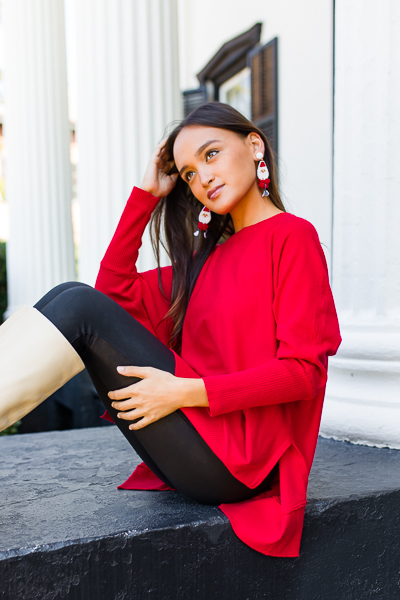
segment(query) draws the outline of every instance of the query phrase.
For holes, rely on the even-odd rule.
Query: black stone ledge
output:
[[[194,599],[239,600],[278,599],[287,600],[400,600],[400,451],[365,447],[320,438],[310,479],[309,492],[300,558],[267,557],[251,549],[236,537],[227,518],[217,507],[197,504],[177,492],[116,490],[140,461],[116,427],[18,435],[0,438],[0,598],[10,600],[115,600],[190,600]]]

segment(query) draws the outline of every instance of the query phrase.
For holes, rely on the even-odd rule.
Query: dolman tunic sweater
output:
[[[299,555],[308,481],[317,441],[327,377],[328,356],[336,353],[341,340],[324,254],[315,229],[311,223],[290,213],[280,213],[275,216],[243,228],[213,249],[199,276],[188,305],[183,327],[181,357],[174,351],[177,377],[202,377],[210,406],[181,408],[206,442],[234,476],[250,488],[257,487],[279,460],[279,475],[272,489],[246,501],[221,504],[220,508],[228,518],[236,535],[246,544],[265,555],[295,557]],[[167,345],[172,326],[172,320],[160,321],[169,308],[172,285],[172,266],[162,267],[161,276],[167,299],[159,291],[157,268],[139,273],[135,267],[144,231],[159,198],[135,186],[126,204],[114,235],[102,260],[95,287],[113,299]],[[142,462],[120,488],[171,490]]]

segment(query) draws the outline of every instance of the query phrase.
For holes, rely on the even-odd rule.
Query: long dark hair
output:
[[[173,349],[180,355],[182,343],[182,328],[189,300],[198,277],[206,261],[218,242],[224,242],[235,233],[233,222],[229,213],[222,215],[213,212],[207,231],[207,239],[202,235],[194,236],[197,226],[199,213],[203,205],[193,194],[189,186],[182,178],[178,177],[175,187],[168,196],[161,199],[154,210],[150,222],[150,232],[151,242],[158,266],[158,280],[161,293],[166,297],[162,286],[160,266],[160,244],[165,248],[171,262],[173,277],[170,308],[163,319],[170,317],[173,325],[169,340],[169,347]],[[285,212],[278,190],[276,172],[275,155],[264,133],[238,111],[228,104],[212,101],[198,107],[176,126],[168,136],[165,147],[169,159],[173,159],[173,149],[176,138],[184,127],[194,125],[219,128],[229,130],[244,138],[251,132],[257,132],[265,143],[264,159],[268,167],[270,181],[268,189],[270,198],[274,205]],[[161,238],[162,220],[166,244]],[[178,172],[175,164],[170,173]],[[258,167],[255,162],[255,174]]]

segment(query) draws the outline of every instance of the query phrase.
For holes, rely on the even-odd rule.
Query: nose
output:
[[[200,175],[201,183],[203,187],[208,187],[215,178],[214,177],[212,174],[206,172],[204,175],[198,174]]]

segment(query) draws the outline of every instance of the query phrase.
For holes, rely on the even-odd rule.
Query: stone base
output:
[[[124,481],[140,461],[116,427],[16,435],[0,438],[0,582],[0,598],[10,600],[92,600],[181,600],[255,600],[268,598],[287,600],[395,600],[400,597],[399,576],[400,552],[400,451],[371,448],[320,438],[310,479],[309,494],[300,558],[269,558],[249,548],[237,538],[224,514],[215,506],[200,505],[175,492],[117,490],[116,486]]]

